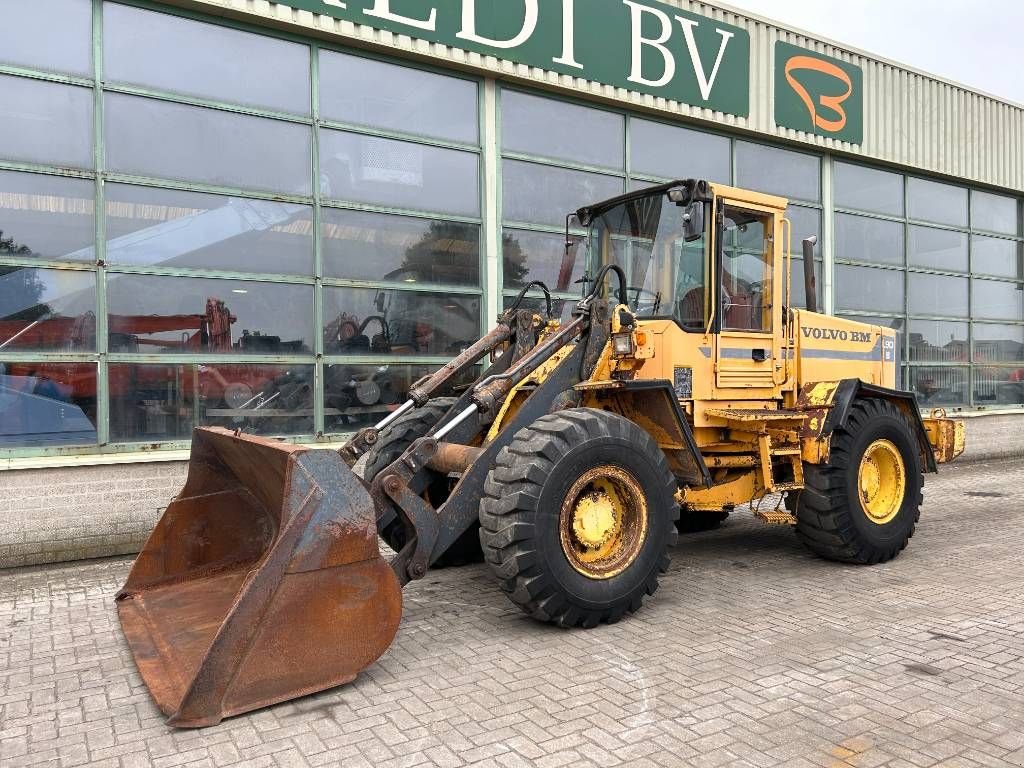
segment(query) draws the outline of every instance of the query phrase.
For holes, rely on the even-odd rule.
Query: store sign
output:
[[[734,115],[747,117],[749,110],[750,37],[747,30],[652,0],[277,0],[289,6],[501,58]]]
[[[858,66],[780,41],[775,45],[775,121],[777,125],[856,144],[863,141],[863,72]]]

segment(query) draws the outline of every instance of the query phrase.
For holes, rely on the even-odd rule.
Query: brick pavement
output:
[[[5,766],[391,766],[759,766],[1024,766],[1024,462],[954,466],[929,481],[921,525],[908,551],[889,565],[865,569],[822,562],[804,552],[789,529],[766,527],[740,512],[718,532],[682,537],[659,593],[639,614],[617,625],[589,631],[564,631],[533,623],[508,604],[482,566],[433,573],[405,591],[405,617],[396,642],[382,660],[347,686],[192,732],[168,729],[151,703],[118,630],[112,596],[131,564],[127,558],[0,572],[0,765]]]

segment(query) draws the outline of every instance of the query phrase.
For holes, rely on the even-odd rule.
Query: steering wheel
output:
[[[651,291],[639,286],[627,286],[627,293],[632,295],[631,299],[632,309],[638,314],[642,314],[646,312],[653,314],[657,312],[661,303],[661,296],[660,292]]]

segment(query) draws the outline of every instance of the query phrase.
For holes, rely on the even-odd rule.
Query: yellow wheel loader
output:
[[[575,215],[588,233],[588,272],[581,300],[557,320],[544,285],[527,285],[491,332],[410,390],[408,401],[375,427],[362,430],[339,452],[309,449],[214,428],[195,430],[187,483],[163,515],[116,599],[124,633],[153,698],[174,726],[195,727],[349,681],[386,651],[400,623],[402,588],[457,551],[467,558],[479,547],[501,590],[528,615],[566,627],[591,627],[636,612],[666,570],[677,531],[711,528],[741,504],[767,524],[788,525],[812,551],[830,560],[866,564],[886,562],[905,548],[918,520],[924,474],[964,451],[964,424],[939,414],[923,417],[913,394],[895,388],[901,361],[894,331],[816,313],[811,240],[805,241],[804,276],[808,310],[793,306],[785,199],[687,179],[654,187],[580,209]],[[487,358],[489,367],[469,389],[452,386]],[[537,311],[524,306],[530,288],[547,295]],[[379,536],[395,551],[387,559],[380,553]]]

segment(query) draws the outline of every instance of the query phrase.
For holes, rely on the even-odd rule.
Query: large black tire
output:
[[[705,532],[719,528],[729,516],[729,511],[703,512],[688,511],[684,510],[676,524],[678,532],[682,534]]]
[[[811,551],[826,559],[857,564],[876,564],[891,560],[906,547],[915,530],[922,502],[923,477],[917,440],[911,422],[896,406],[886,400],[860,399],[852,405],[847,424],[832,435],[829,463],[822,465],[804,465],[805,488],[787,497],[787,506],[796,510],[797,519],[796,534]],[[893,518],[883,523],[872,521],[860,497],[859,472],[864,453],[877,441],[887,441],[897,449],[903,463],[905,480],[902,501]]]
[[[678,485],[661,450],[647,433],[627,419],[607,412],[581,408],[562,411],[542,417],[517,433],[512,443],[498,454],[495,465],[487,477],[480,507],[480,538],[486,559],[510,600],[536,619],[566,627],[592,627],[601,622],[613,623],[641,607],[644,598],[657,590],[659,575],[669,567],[669,547],[675,543],[679,509],[674,497]],[[594,578],[572,565],[563,543],[563,506],[569,492],[592,470],[609,466],[621,475],[624,471],[638,494],[642,491],[646,512],[644,535],[635,535],[632,559],[606,577]]]
[[[423,406],[407,413],[383,430],[377,443],[368,451],[362,478],[369,483],[382,471],[401,456],[416,440],[426,435],[455,404],[456,398],[432,398]],[[452,567],[482,561],[483,557],[479,542],[478,525],[474,524],[434,563],[434,567]],[[406,543],[406,531],[401,521],[393,518],[380,525],[379,533],[386,543],[397,553]],[[432,501],[437,505],[444,498],[435,498],[447,493],[443,482],[430,490]]]

